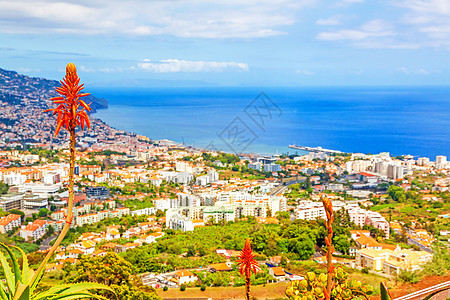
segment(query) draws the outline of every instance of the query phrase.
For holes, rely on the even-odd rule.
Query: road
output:
[[[286,191],[289,186],[290,185],[285,185],[287,186],[280,184],[282,185],[277,186],[274,190],[271,191],[270,196],[274,196],[281,193],[282,194]]]
[[[39,249],[39,250],[43,251],[48,249],[52,246],[50,246],[50,242],[54,240],[55,238],[56,240],[57,235],[53,235],[55,236],[52,236],[46,239],[44,239]]]

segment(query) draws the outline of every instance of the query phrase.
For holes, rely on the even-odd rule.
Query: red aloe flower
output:
[[[55,108],[46,110],[47,111],[53,111],[53,115],[57,114],[57,124],[55,137],[63,126],[69,133],[70,137],[70,156],[69,179],[69,195],[67,213],[65,217],[66,221],[56,241],[47,254],[33,277],[33,281],[43,274],[43,269],[50,258],[59,246],[67,233],[72,223],[73,217],[73,203],[74,195],[73,191],[74,181],[75,156],[76,136],[75,128],[80,125],[83,130],[85,126],[90,127],[89,117],[86,112],[92,110],[84,101],[79,98],[89,95],[85,93],[80,93],[83,88],[83,84],[79,85],[80,80],[77,75],[76,68],[73,63],[69,63],[66,68],[66,74],[62,82],[60,81],[62,86],[57,88],[56,91],[63,96],[50,99],[54,103],[59,105]]]
[[[87,112],[91,110],[90,106],[79,98],[87,96],[90,94],[88,93],[79,93],[84,89],[84,84],[79,85],[80,79],[77,74],[76,66],[72,63],[69,63],[66,68],[66,74],[63,80],[59,82],[63,85],[55,90],[63,96],[51,98],[54,104],[59,104],[56,108],[45,110],[48,111],[53,111],[53,115],[57,114],[57,126],[55,132],[55,136],[58,134],[62,126],[69,132],[73,130],[79,125],[83,130],[86,125],[89,129],[90,125],[89,119]]]
[[[247,238],[243,250],[240,252],[239,259],[237,262],[240,267],[240,272],[242,277],[243,276],[245,275],[246,279],[246,296],[247,300],[251,299],[250,298],[250,285],[251,284],[250,280],[252,270],[255,274],[260,270],[260,268],[256,260],[254,259],[255,255],[252,250],[251,247],[250,240],[251,239]]]
[[[238,265],[240,265],[240,272],[242,276],[250,277],[252,271],[256,274],[259,269],[260,271],[260,268],[256,260],[254,259],[255,255],[252,250],[250,240],[251,239],[247,238],[243,249],[240,253],[239,258],[239,260],[237,260]]]

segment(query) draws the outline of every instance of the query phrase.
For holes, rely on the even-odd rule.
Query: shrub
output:
[[[400,280],[401,280],[405,282],[414,284],[420,281],[420,277],[418,273],[413,271],[408,271],[402,270],[398,276]]]
[[[368,299],[368,295],[372,294],[373,290],[372,286],[364,284],[354,279],[348,280],[348,274],[340,266],[333,269],[333,277],[335,280],[335,285],[331,292],[331,299],[358,299],[361,297]],[[324,294],[326,290],[327,280],[327,274],[321,274],[318,276],[312,272],[308,272],[306,275],[304,280],[294,281],[290,283],[286,290],[286,294],[289,299],[296,299],[300,296],[306,299],[324,299],[325,295]]]
[[[361,271],[363,272],[361,273],[368,274],[369,274],[370,269],[368,267],[364,267]]]
[[[206,285],[201,285],[200,289],[201,291],[205,291],[206,289]]]
[[[166,287],[165,285],[163,288],[163,291],[167,291],[168,289],[167,285]]]
[[[180,286],[180,291],[185,291],[186,289],[186,284],[185,286],[184,284]]]

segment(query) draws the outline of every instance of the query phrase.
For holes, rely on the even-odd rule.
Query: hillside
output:
[[[23,105],[25,100],[29,100],[31,104],[32,102],[44,108],[50,103],[49,99],[56,96],[55,88],[61,85],[58,81],[35,77],[30,77],[16,73],[18,72],[5,70],[0,68],[0,101],[5,102],[11,105]],[[93,102],[91,105],[93,114],[97,109],[104,109],[108,107],[107,100],[95,97],[91,95],[84,98],[87,103]]]
[[[59,135],[55,137],[53,133],[56,126],[56,119],[51,112],[44,112],[46,109],[55,107],[49,99],[57,95],[55,88],[61,84],[57,81],[40,78],[34,78],[19,74],[17,72],[0,69],[0,147],[14,147],[25,144],[34,144],[52,146],[62,146],[66,140],[66,133],[62,130]],[[112,128],[102,121],[96,118],[91,116],[92,129],[88,132],[79,132],[80,141],[87,145],[105,139],[111,138],[117,130]],[[89,96],[84,99],[87,103],[93,102],[91,104],[92,109],[91,113],[99,109],[103,109],[108,107],[108,102],[104,99],[100,99],[93,96]],[[133,135],[123,132],[123,133],[132,138]]]

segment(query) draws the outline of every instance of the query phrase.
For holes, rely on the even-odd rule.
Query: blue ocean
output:
[[[286,153],[293,154],[300,151],[287,148],[291,144],[315,147],[315,146],[347,152],[376,153],[389,152],[393,155],[410,154],[416,156],[426,156],[433,159],[437,155],[450,155],[450,88],[444,87],[348,87],[280,88],[209,87],[193,88],[99,88],[87,90],[97,97],[106,98],[110,104],[108,109],[99,111],[94,115],[114,127],[147,136],[152,139],[169,139],[190,146],[211,148],[235,153],[250,152],[265,154]]]

